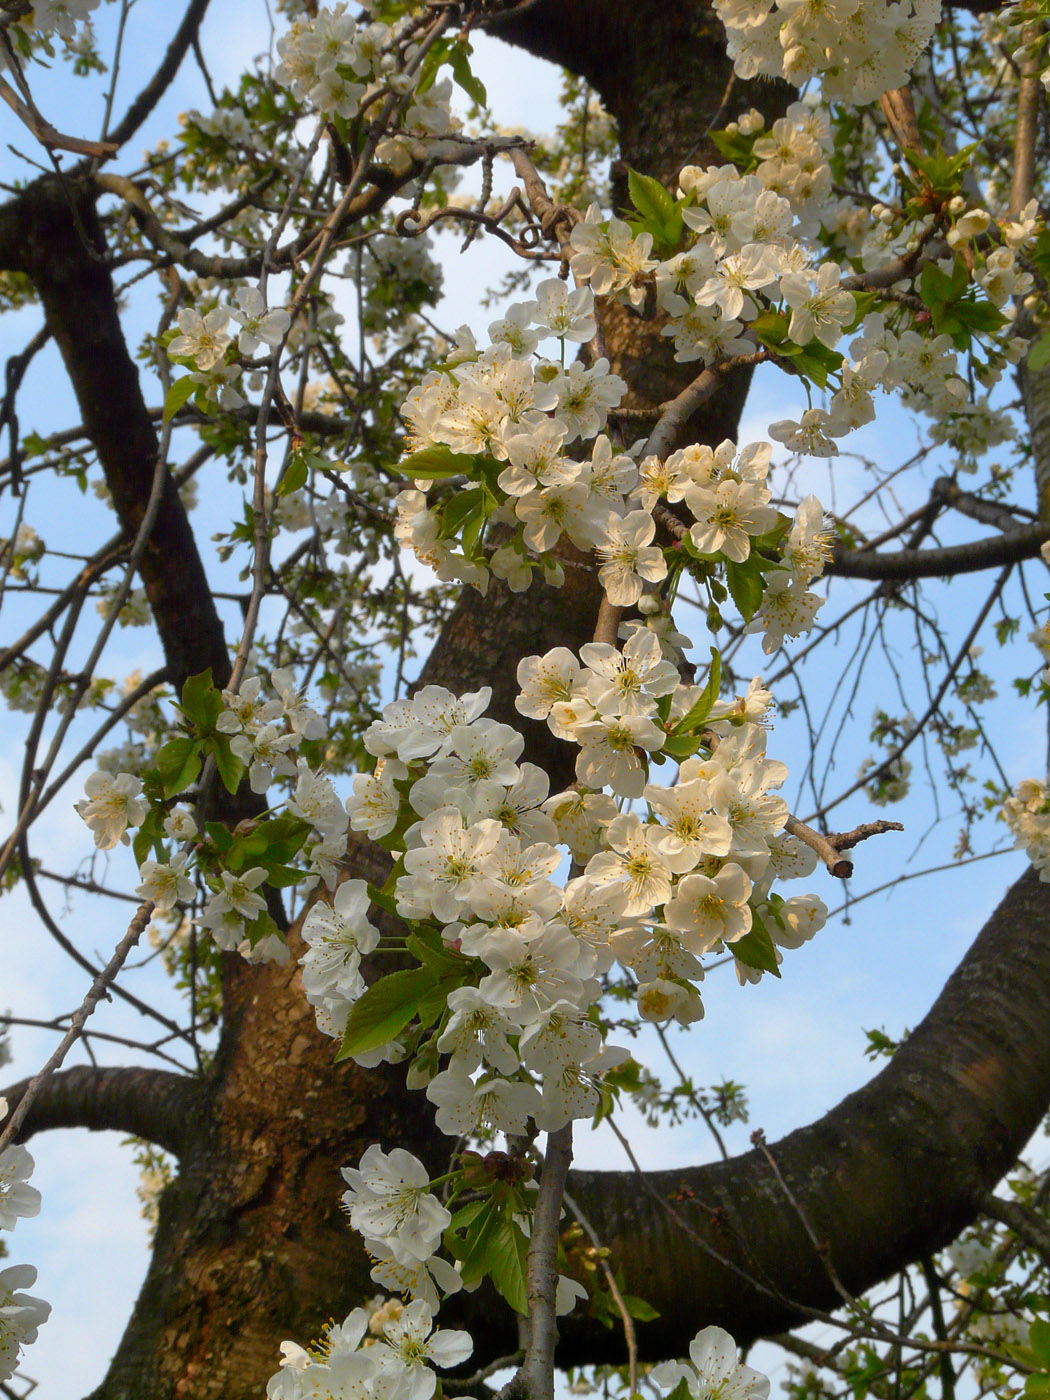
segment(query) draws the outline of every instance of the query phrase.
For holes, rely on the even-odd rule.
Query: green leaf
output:
[[[201,386],[198,382],[187,375],[174,381],[171,385],[165,398],[163,414],[163,422],[167,423]]]
[[[645,1300],[634,1295],[622,1294],[624,1304],[629,1315],[633,1318],[643,1321],[655,1320],[662,1315]]]
[[[164,744],[156,755],[156,765],[163,787],[163,794],[167,798],[185,790],[197,779],[201,765],[201,741],[189,736],[172,739]]]
[[[752,927],[748,934],[727,946],[736,958],[745,965],[769,973],[779,978],[781,974],[777,962],[773,942],[761,918],[753,912]]]
[[[271,915],[264,911],[255,920],[245,923],[244,932],[252,948],[264,938],[275,934],[281,936],[280,930]]]
[[[387,974],[372,984],[352,1007],[339,1051],[336,1057],[337,1062],[354,1055],[377,1049],[395,1038],[415,1016],[421,999],[433,986],[433,979],[424,968],[414,968]]]
[[[301,848],[311,831],[310,825],[288,811],[278,816],[262,821],[245,834],[237,838],[227,853],[227,863],[233,869],[240,869],[247,865],[272,863],[276,865],[284,864],[291,860]]]
[[[712,646],[711,651],[711,663],[707,680],[700,696],[688,712],[675,726],[673,731],[674,735],[693,733],[706,719],[719,695],[721,678],[721,660],[719,651]]]
[[[974,298],[962,301],[957,308],[957,314],[964,324],[972,330],[982,333],[994,333],[1006,323],[1006,319],[1002,312],[990,302]]]
[[[205,827],[207,834],[220,854],[224,856],[233,843],[234,838],[228,829],[224,824],[216,822],[206,822]]]
[[[416,92],[421,95],[428,91],[432,87],[440,68],[447,60],[452,41],[443,37],[438,37],[428,51],[419,69],[419,75],[416,82]]]
[[[726,560],[726,580],[729,591],[738,610],[745,623],[751,622],[761,602],[764,591],[764,581],[759,560],[753,551],[742,564],[731,560]]]
[[[628,188],[632,203],[642,217],[642,228],[652,234],[659,251],[670,254],[677,248],[684,225],[681,209],[675,199],[661,182],[628,167]]]
[[[155,807],[150,807],[145,819],[136,832],[132,844],[132,848],[136,862],[140,867],[152,847],[154,849],[156,860],[163,861],[166,857],[161,845],[164,836],[163,827],[163,811]]]
[[[223,707],[222,696],[213,684],[211,667],[204,671],[187,679],[182,689],[181,706],[184,714],[203,732],[210,732]]]
[[[295,451],[289,458],[288,466],[277,485],[276,496],[282,497],[290,494],[300,489],[305,485],[309,475],[309,463],[307,454],[301,451]]]
[[[1050,1322],[1042,1319],[1037,1319],[1032,1322],[1029,1331],[1029,1344],[1045,1367],[1050,1367]]]
[[[798,372],[822,388],[826,388],[830,376],[841,372],[844,357],[838,352],[829,349],[814,339],[791,357]]]
[[[707,134],[708,138],[727,159],[738,166],[745,167],[751,163],[753,142],[743,136],[722,131],[712,131]]]
[[[369,882],[367,889],[371,902],[378,908],[393,916],[397,916],[396,901],[393,896]]]
[[[468,42],[454,44],[451,50],[448,59],[455,81],[477,105],[483,107],[487,106],[487,93],[484,85],[470,67],[469,58],[473,51]]]
[[[772,349],[779,350],[788,340],[788,319],[783,313],[771,310],[763,313],[750,323],[750,328],[762,344]]]
[[[495,1286],[510,1307],[520,1314],[526,1315],[528,1310],[526,1278],[527,1244],[520,1229],[509,1215],[499,1217],[497,1228],[490,1235],[487,1252],[488,1270]]]
[[[437,980],[420,1000],[418,1008],[418,1015],[422,1026],[428,1027],[438,1020],[446,1008],[449,995],[457,988],[473,980],[473,970],[466,960],[461,960],[461,967]]]
[[[217,733],[210,736],[208,744],[209,751],[215,759],[216,768],[226,790],[232,794],[236,793],[246,772],[245,764],[233,753],[227,736]]]
[[[308,875],[308,871],[295,867],[283,865],[267,866],[267,876],[266,883],[275,888],[287,888],[299,883]]]
[[[412,454],[397,464],[397,471],[409,478],[435,480],[461,475],[473,476],[475,469],[475,460],[472,455],[456,454],[447,445],[439,444]]]
[[[474,487],[457,493],[441,510],[442,522],[440,533],[442,537],[448,538],[457,535],[467,521],[480,515],[485,498],[485,490],[481,487]]]
[[[435,935],[434,941],[424,941],[423,937],[413,933],[406,940],[406,948],[423,966],[429,969],[435,978],[439,980],[461,971],[470,965],[462,955],[435,945],[440,941],[440,935]],[[390,912],[396,912],[396,907],[392,907]],[[372,887],[368,887],[370,895]]]
[[[703,745],[700,735],[681,735],[669,737],[663,745],[661,751],[670,757],[679,760],[692,756]]]
[[[640,173],[628,167],[628,192],[633,205],[644,218],[661,225],[676,210],[676,201],[663,184],[657,179]]]
[[[924,303],[932,310],[939,305],[954,299],[954,285],[952,280],[939,266],[932,262],[927,262],[923,265],[919,281],[919,292]]]

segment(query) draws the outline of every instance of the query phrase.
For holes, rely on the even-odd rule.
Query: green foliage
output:
[[[639,217],[627,219],[636,235],[646,231],[652,235],[654,252],[660,257],[667,258],[677,252],[684,230],[682,207],[660,181],[628,168],[628,192]]]
[[[924,263],[919,280],[920,294],[930,313],[934,328],[940,334],[947,334],[959,350],[969,350],[975,333],[991,333],[1001,328],[1007,319],[991,302],[979,297],[972,283],[969,270],[961,257],[956,256],[950,276],[932,261]]]
[[[745,965],[780,978],[781,974],[778,966],[774,944],[762,917],[752,907],[752,926],[749,932],[732,943],[731,950],[734,956]]]

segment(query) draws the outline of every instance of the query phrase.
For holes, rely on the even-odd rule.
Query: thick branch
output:
[[[623,1270],[625,1291],[642,1296],[661,1313],[659,1320],[637,1324],[640,1354],[651,1359],[682,1354],[699,1324],[725,1325],[744,1345],[840,1304],[835,1279],[855,1297],[909,1263],[942,1247],[988,1207],[987,1195],[1024,1147],[1050,1102],[1050,1044],[1043,1011],[1050,996],[1050,899],[1032,870],[1027,872],[1005,896],[931,1010],[879,1075],[816,1122],[776,1142],[770,1150],[794,1204],[761,1150],[705,1166],[639,1175],[632,1172],[573,1172],[568,1187],[611,1252],[610,1265]],[[559,1365],[616,1359],[613,1342],[575,1314],[563,1322]],[[486,1334],[493,1349],[508,1345],[487,1316]],[[478,1309],[477,1300],[461,1299],[457,1309]]]
[[[1021,1202],[998,1197],[991,1192],[981,1201],[982,1213],[1008,1226],[1037,1254],[1046,1266],[1050,1268],[1050,1226],[1044,1217]]]
[[[838,547],[825,571],[826,575],[873,580],[911,581],[918,578],[947,577],[999,567],[1037,557],[1043,543],[1050,538],[1050,524],[1033,524],[1019,527],[1008,535],[987,538],[970,543],[923,550],[905,550],[884,554]]]
[[[111,1130],[142,1138],[181,1158],[196,1140],[203,1089],[196,1079],[156,1069],[79,1066],[56,1072],[40,1087],[24,1122],[18,1139],[24,1142],[39,1132],[63,1128],[86,1128],[93,1131]],[[26,1079],[3,1091],[12,1112],[16,1110],[31,1081]]]
[[[190,0],[183,19],[154,75],[132,102],[124,116],[110,134],[109,138],[118,148],[130,139],[149,116],[174,78],[186,54],[195,41],[210,0]]]
[[[34,282],[78,400],[84,426],[96,450],[124,533],[134,539],[149,501],[158,449],[156,431],[142,396],[138,372],[128,352],[120,323],[112,281],[103,259],[105,245],[91,197],[80,185],[42,178],[0,209],[0,265],[25,271]],[[211,667],[216,683],[223,684],[229,674],[229,660],[222,629],[196,543],[175,484],[169,474],[140,572],[163,646],[172,684],[179,688],[186,677]]]

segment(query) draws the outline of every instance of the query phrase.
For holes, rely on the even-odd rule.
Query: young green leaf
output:
[[[396,1037],[415,1016],[421,999],[433,986],[433,979],[425,968],[413,968],[387,974],[372,984],[352,1007],[336,1061],[381,1047]]]
[[[721,661],[720,654],[716,648],[711,647],[711,663],[707,679],[703,691],[689,711],[675,726],[673,732],[675,736],[692,734],[705,721],[720,693],[721,671]]]
[[[163,413],[163,420],[166,424],[202,385],[188,375],[174,381],[166,394]]]
[[[201,767],[201,742],[190,735],[169,740],[156,754],[156,765],[163,787],[163,794],[167,798],[185,790],[195,782]]]
[[[446,445],[440,444],[425,448],[401,460],[397,465],[397,471],[409,478],[435,480],[461,475],[471,476],[474,472],[474,457],[470,455],[456,454]]]

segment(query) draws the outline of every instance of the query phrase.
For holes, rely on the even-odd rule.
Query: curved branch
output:
[[[189,1077],[157,1069],[80,1066],[55,1072],[39,1089],[17,1138],[24,1142],[39,1132],[63,1128],[86,1128],[93,1131],[113,1130],[144,1139],[182,1158],[196,1140],[204,1090],[200,1082]],[[12,1112],[16,1109],[32,1080],[26,1079],[3,1091]]]
[[[856,1296],[906,1264],[944,1245],[989,1206],[987,1194],[1021,1151],[1050,1102],[1050,1043],[1043,1010],[1050,995],[1050,900],[1032,869],[1008,891],[930,1011],[882,1072],[817,1122],[790,1134],[771,1149],[799,1209],[790,1204],[764,1154],[758,1151],[698,1168],[649,1174],[650,1195],[634,1173],[584,1172],[572,1174],[569,1187],[611,1250],[613,1267],[623,1267],[627,1288],[660,1309],[661,1319],[639,1326],[639,1348],[650,1357],[679,1354],[688,1340],[680,1300],[690,1298],[689,1316],[729,1327],[742,1343],[792,1326],[808,1314],[839,1305],[834,1275]],[[562,1365],[593,1352],[576,1322],[558,1359]]]
[[[124,533],[134,539],[149,501],[158,451],[156,431],[142,397],[139,375],[124,338],[112,280],[104,262],[105,246],[90,188],[44,179],[37,181],[0,209],[0,265],[19,268],[32,278],[76,394],[84,426],[96,450]],[[172,684],[179,690],[185,678],[211,668],[215,683],[223,686],[229,675],[229,659],[223,632],[199,551],[171,473],[166,476],[158,513],[140,564],[141,577],[159,632]],[[13,260],[4,261],[9,241]]]
[[[127,142],[141,126],[153,110],[174,78],[183,59],[195,41],[210,0],[190,0],[185,15],[153,77],[134,99],[123,117],[109,135],[109,140],[117,148]]]
[[[1050,525],[1040,523],[1018,527],[1008,535],[986,538],[970,543],[923,550],[901,550],[887,555],[837,547],[825,571],[826,575],[873,580],[908,581],[920,578],[945,577],[1013,564],[1036,557],[1041,547],[1050,537]]]
[[[1019,1201],[1000,1198],[990,1192],[984,1198],[981,1204],[982,1213],[1012,1229],[1040,1258],[1046,1266],[1050,1268],[1050,1226],[1045,1218],[1030,1207]]]

